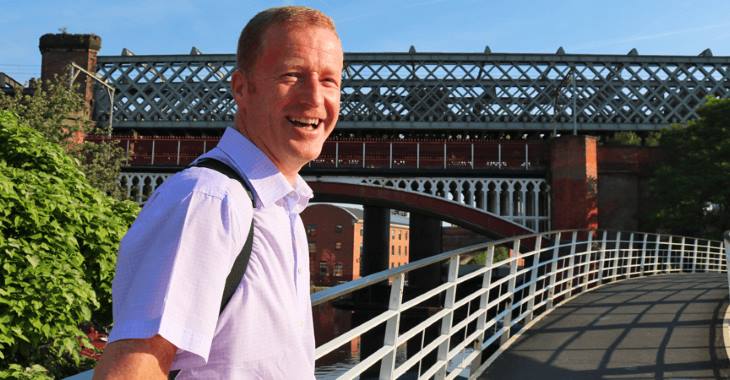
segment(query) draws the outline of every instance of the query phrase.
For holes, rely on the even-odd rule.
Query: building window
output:
[[[306,232],[308,236],[316,236],[316,224],[308,224],[306,227]]]
[[[339,224],[335,225],[335,232],[338,233],[342,233],[343,229],[343,225]]]
[[[402,240],[402,234],[399,230],[398,235],[398,240]]]
[[[391,246],[391,255],[395,255],[395,246]]]
[[[341,277],[343,274],[343,264],[341,263],[336,263],[334,267],[333,275],[336,277]]]
[[[335,249],[337,250],[341,250],[342,246],[342,242],[339,242],[339,241],[335,243]]]
[[[328,267],[327,262],[323,261],[320,261],[319,266],[319,272],[320,276],[328,276]]]
[[[316,244],[315,242],[312,242],[308,243],[309,248],[309,252],[312,253],[316,253]]]
[[[362,238],[363,234],[363,230],[361,227],[359,230],[359,234]]]
[[[401,256],[401,246],[398,246],[398,256]]]

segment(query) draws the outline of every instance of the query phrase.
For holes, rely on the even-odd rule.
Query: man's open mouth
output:
[[[288,121],[295,126],[301,128],[307,128],[316,129],[322,121],[317,118],[301,118],[287,117]]]

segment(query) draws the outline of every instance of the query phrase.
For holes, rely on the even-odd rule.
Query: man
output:
[[[122,242],[113,286],[114,326],[104,355],[95,371],[95,379],[166,379],[170,370],[180,369],[176,379],[203,378],[240,379],[301,379],[314,377],[314,341],[309,290],[308,247],[300,215],[313,193],[297,173],[308,162],[317,157],[338,119],[343,52],[332,20],[321,12],[303,7],[284,7],[265,10],[254,17],[243,30],[238,43],[237,66],[230,85],[238,107],[235,119],[236,129],[227,128],[217,148],[201,157],[217,159],[231,167],[246,180],[253,193],[255,208],[239,182],[209,168],[192,167],[172,177],[151,197]],[[219,308],[225,280],[246,239],[251,222],[254,226],[252,253],[244,277],[219,318]]]

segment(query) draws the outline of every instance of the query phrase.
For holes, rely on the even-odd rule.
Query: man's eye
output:
[[[326,78],[322,80],[324,81],[323,82],[328,85],[331,85],[339,87],[339,83],[336,79],[332,78]]]

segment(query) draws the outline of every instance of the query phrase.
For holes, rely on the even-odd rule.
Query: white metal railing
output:
[[[377,347],[361,354],[360,361],[338,378],[353,379],[368,371],[367,376],[378,376],[382,379],[395,379],[405,374],[422,379],[453,379],[460,375],[475,379],[524,331],[552,310],[579,294],[609,282],[663,273],[727,272],[726,255],[730,256],[727,237],[725,242],[689,237],[637,232],[568,230],[547,232],[510,238],[447,252],[336,286],[312,295],[312,306],[333,302],[340,305],[359,305],[352,310],[370,310],[371,317],[316,348],[316,359],[321,359],[338,348],[357,339],[376,340]],[[434,278],[430,287],[412,287],[405,284],[415,281],[414,271],[433,266],[446,269],[441,279]],[[362,305],[367,293],[375,294],[378,287],[387,289],[390,297],[383,297],[380,310]]]

